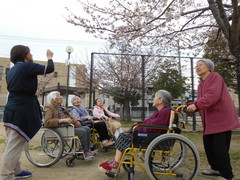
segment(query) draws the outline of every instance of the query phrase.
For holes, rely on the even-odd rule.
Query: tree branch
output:
[[[229,34],[230,30],[229,27],[226,26],[225,23],[221,17],[222,14],[223,17],[223,13],[222,11],[220,16],[220,13],[218,8],[217,8],[214,0],[208,0],[209,6],[210,9],[216,21],[219,26],[219,27],[222,31],[224,35],[225,35],[228,40],[229,38]]]
[[[169,8],[173,3],[175,0],[172,0],[169,4],[159,16],[146,23],[146,25],[148,25],[157,20],[160,19],[160,18]]]

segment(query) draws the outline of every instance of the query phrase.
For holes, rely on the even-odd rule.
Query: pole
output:
[[[67,68],[67,82],[66,95],[66,108],[68,108],[68,96],[69,92],[68,94],[69,88],[69,73],[70,65],[69,64],[71,63],[68,63]],[[70,54],[72,53],[68,52],[68,59],[70,62]]]
[[[181,63],[181,58],[180,49],[179,40],[177,40],[178,50],[178,58],[179,72],[180,79],[182,79]],[[184,95],[185,94],[181,93],[181,105],[185,104],[184,103],[183,101]]]
[[[193,67],[193,58],[190,58],[191,62],[190,60],[191,64],[191,78],[192,86],[191,84],[192,88],[192,100],[194,103],[194,95],[195,97],[194,92],[194,82]],[[193,132],[196,132],[196,115],[194,112],[193,117]]]
[[[140,56],[142,57],[142,111],[141,120],[144,121],[145,119],[145,59],[144,61],[145,56],[144,55]]]
[[[45,87],[43,87],[42,100],[42,104],[44,107],[44,101],[45,94],[44,90],[45,92]]]
[[[90,83],[89,98],[89,109],[93,108],[92,107],[92,96],[93,90],[92,86],[93,80],[93,71],[94,57],[94,53],[91,53],[91,58],[90,73]]]

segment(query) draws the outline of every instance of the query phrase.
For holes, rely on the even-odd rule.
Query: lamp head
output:
[[[68,53],[72,53],[73,51],[73,47],[71,46],[67,46],[66,49],[67,54]]]

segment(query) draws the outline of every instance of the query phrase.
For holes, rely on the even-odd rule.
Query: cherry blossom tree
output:
[[[67,21],[72,24],[84,28],[86,32],[91,33],[96,37],[108,40],[112,46],[119,43],[127,43],[137,47],[145,46],[149,48],[153,48],[159,50],[155,52],[159,54],[169,52],[175,46],[179,40],[181,48],[190,49],[194,56],[199,53],[199,48],[208,41],[208,33],[214,29],[219,30],[224,36],[230,51],[235,58],[237,74],[238,94],[240,90],[240,6],[238,0],[166,0],[109,0],[109,4],[107,6],[103,6],[101,0],[98,4],[84,0],[79,0],[79,8],[78,12],[75,12],[71,9],[67,8],[68,13]],[[86,14],[81,16],[80,14],[83,10]],[[165,52],[161,51],[165,49]]]
[[[54,77],[54,73],[50,73],[50,74],[43,75],[39,75],[38,78],[38,85],[36,95],[38,97],[42,95],[44,91],[44,89],[47,85],[51,83],[51,82]]]
[[[112,96],[115,102],[119,104],[123,105],[123,111],[125,119],[131,119],[130,112],[130,105],[134,106],[138,105],[138,101],[141,97],[142,79],[142,58],[140,54],[138,54],[139,50],[133,49],[129,47],[125,46],[120,46],[118,52],[122,52],[116,55],[109,49],[105,49],[105,54],[100,54],[95,56],[94,61],[94,71],[93,69],[94,79],[98,83],[94,83],[94,88],[98,90],[102,94],[106,94]],[[144,78],[147,83],[149,79],[157,74],[158,70],[162,65],[161,59],[145,56],[144,59],[144,65],[145,69]],[[130,48],[133,53],[132,56],[129,52]]]

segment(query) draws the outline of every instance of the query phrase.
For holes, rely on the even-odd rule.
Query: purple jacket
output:
[[[152,116],[145,120],[141,123],[139,124],[146,124],[153,125],[164,126],[168,127],[169,125],[170,118],[171,112],[172,111],[168,108],[165,107],[163,108],[162,109],[155,112],[154,112]],[[147,132],[155,132],[164,133],[168,132],[166,130],[152,129],[141,128],[137,128],[138,131]]]
[[[197,99],[194,103],[197,107],[200,113],[204,130],[204,135],[223,132],[235,129],[240,127],[240,123],[239,121],[237,112],[232,99],[224,81],[222,77],[216,72],[211,72],[206,78],[206,79],[201,81],[198,87],[198,94]]]

